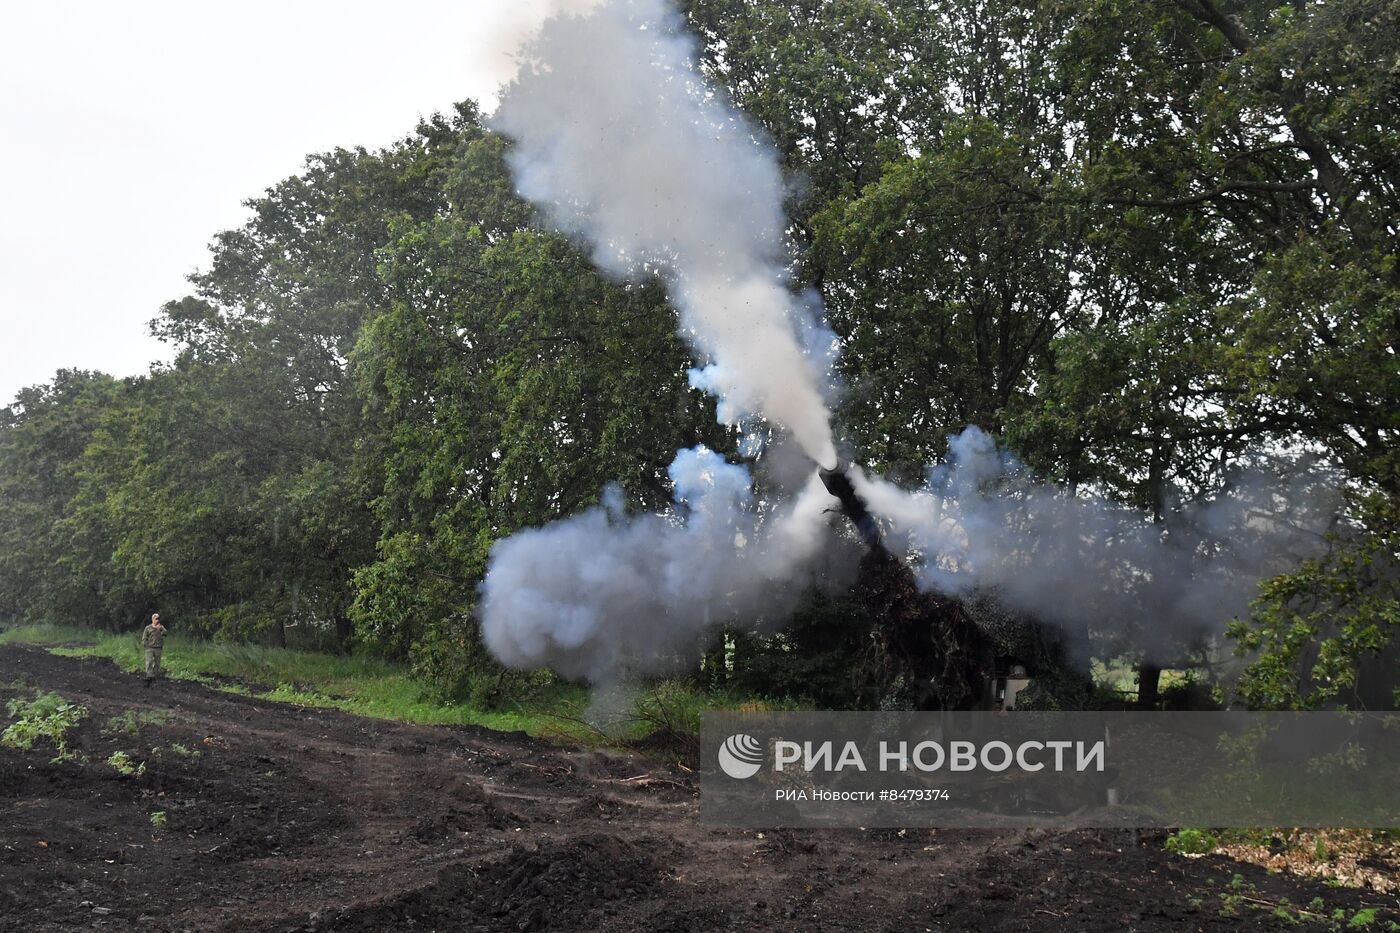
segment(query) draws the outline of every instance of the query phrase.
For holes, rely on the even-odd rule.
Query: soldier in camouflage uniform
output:
[[[145,655],[145,673],[147,686],[163,675],[161,664],[161,658],[166,629],[161,623],[159,613],[152,615],[150,623],[143,630],[141,639]]]

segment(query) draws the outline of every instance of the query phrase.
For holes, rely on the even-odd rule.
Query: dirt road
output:
[[[51,750],[0,750],[0,930],[291,931],[648,930],[1218,930],[1295,928],[1269,908],[1284,898],[1299,906],[1320,897],[1328,910],[1380,905],[1380,930],[1398,907],[1394,898],[1307,883],[1218,858],[1187,860],[1163,852],[1160,834],[1061,833],[721,831],[696,823],[697,790],[687,776],[643,757],[555,747],[523,736],[468,728],[419,727],[261,701],[189,683],[167,682],[150,689],[105,661],[80,661],[29,648],[0,646],[0,701],[21,692],[16,681],[62,693],[90,709],[74,740],[88,761],[51,763]],[[117,750],[146,765],[144,773],[123,776],[105,761]],[[1221,899],[1230,890],[1248,892],[1249,899]]]

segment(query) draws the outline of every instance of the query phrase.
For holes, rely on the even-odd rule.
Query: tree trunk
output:
[[[1138,707],[1142,709],[1155,709],[1158,703],[1161,668],[1154,664],[1144,662],[1139,665]]]
[[[350,641],[353,635],[353,626],[349,617],[343,614],[339,614],[334,618],[338,647],[342,653],[349,653],[350,647]]]

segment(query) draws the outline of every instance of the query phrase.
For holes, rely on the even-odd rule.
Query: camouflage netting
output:
[[[995,646],[956,599],[920,591],[909,567],[882,548],[876,548],[862,559],[857,588],[869,608],[873,623],[866,661],[880,686],[881,708],[952,709],[973,709],[983,701],[988,680],[995,676]]]
[[[974,592],[961,601],[962,609],[992,645],[998,660],[999,673],[1004,676],[1013,664],[1024,667],[1031,682],[1016,698],[1015,708],[1029,710],[1063,710],[1082,709],[1095,704],[1095,690],[1083,652],[1073,651],[1063,630],[1011,610],[1001,601],[993,590],[983,589]]]

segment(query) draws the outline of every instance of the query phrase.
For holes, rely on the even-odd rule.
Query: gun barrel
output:
[[[882,547],[879,526],[867,505],[857,492],[850,477],[849,465],[839,462],[833,469],[819,468],[819,475],[828,492],[841,503],[842,510],[855,527],[868,548],[874,551]]]

